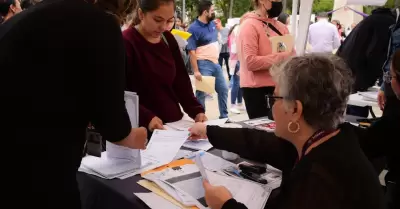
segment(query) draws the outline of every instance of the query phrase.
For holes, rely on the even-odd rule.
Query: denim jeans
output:
[[[220,118],[228,118],[227,103],[228,91],[228,87],[221,68],[220,65],[219,65],[207,60],[198,60],[198,66],[200,73],[204,76],[213,76],[216,78],[215,85],[215,89],[218,95],[218,101],[220,116]],[[205,93],[201,91],[196,91],[196,97],[200,104],[206,109],[205,104],[206,93]]]
[[[232,75],[232,81],[231,98],[231,104],[236,104],[236,100],[237,102],[238,103],[242,103],[242,91],[240,88],[240,77],[241,76],[237,75],[239,71],[240,67],[240,63],[238,61],[235,67],[234,75]]]
[[[221,66],[222,69],[223,63],[225,60],[225,63],[228,75],[229,80],[231,80],[231,78],[229,66],[229,60],[230,54],[228,53],[220,53],[218,61],[220,66]]]

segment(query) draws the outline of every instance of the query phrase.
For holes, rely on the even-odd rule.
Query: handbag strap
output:
[[[161,34],[163,40],[165,44],[169,47],[168,41],[166,39],[164,35],[165,34]]]
[[[283,35],[276,27],[271,24],[264,21],[262,21],[264,24],[280,36],[284,36]]]

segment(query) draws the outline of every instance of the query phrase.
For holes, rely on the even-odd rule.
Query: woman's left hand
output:
[[[208,206],[212,209],[221,209],[225,203],[226,202],[231,199],[233,198],[231,194],[225,187],[221,186],[213,186],[207,181],[203,181],[203,186],[205,190],[205,199]]]
[[[208,120],[208,119],[204,113],[201,113],[197,114],[195,118],[195,122],[204,122]]]

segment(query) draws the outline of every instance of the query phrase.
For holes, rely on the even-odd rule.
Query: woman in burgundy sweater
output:
[[[170,32],[166,31],[170,23],[174,21],[175,5],[173,0],[141,0],[139,2],[136,17],[132,26],[123,32],[123,36],[125,44],[127,56],[127,90],[138,93],[140,102],[139,113],[139,125],[147,127],[151,132],[155,129],[163,129],[163,123],[174,122],[182,119],[183,115],[180,106],[181,105],[186,113],[197,122],[202,122],[207,120],[203,108],[198,102],[194,96],[189,76],[186,71],[178,45],[174,37]]]

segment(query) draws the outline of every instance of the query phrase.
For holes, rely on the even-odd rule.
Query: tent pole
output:
[[[297,28],[297,22],[298,6],[299,0],[293,0],[292,3],[292,11],[291,24],[292,28],[291,26],[291,32],[295,40],[296,40]]]

